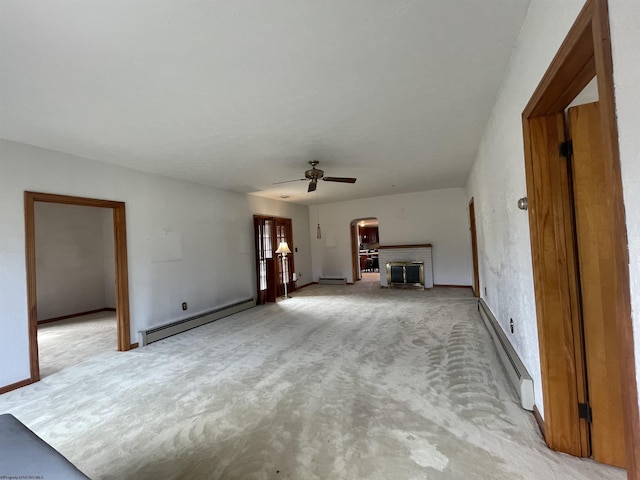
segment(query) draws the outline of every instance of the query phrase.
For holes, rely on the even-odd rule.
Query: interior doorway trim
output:
[[[603,136],[603,161],[607,162],[607,179],[612,191],[615,240],[611,260],[616,266],[615,320],[620,356],[628,479],[640,479],[640,429],[630,299],[627,240],[618,143],[608,11],[607,0],[588,0],[585,4],[522,114],[532,256],[541,361],[542,385],[544,396],[546,439],[551,448],[569,445],[580,450],[581,434],[578,428],[567,426],[567,415],[572,415],[577,408],[574,404],[579,366],[573,358],[575,334],[572,330],[572,317],[576,300],[572,293],[572,281],[564,231],[558,220],[564,215],[561,198],[550,198],[550,192],[543,189],[536,179],[541,175],[537,161],[540,156],[558,154],[554,139],[557,128],[547,130],[544,140],[540,133],[539,118],[555,114],[560,115],[573,99],[593,77],[597,77]],[[555,209],[543,209],[541,199],[545,199],[553,204]],[[549,359],[566,360],[566,364],[555,364]]]
[[[36,382],[40,380],[37,334],[37,303],[36,280],[35,209],[35,202],[42,202],[93,207],[108,208],[113,209],[113,214],[115,249],[116,307],[117,323],[117,351],[126,351],[135,346],[130,344],[130,327],[126,228],[125,203],[98,199],[26,191],[24,195],[25,209],[25,240],[28,314],[30,361],[30,383]]]
[[[479,265],[478,256],[477,239],[476,220],[474,198],[472,197],[469,203],[470,230],[471,238],[472,253],[473,275],[473,282],[472,289],[475,297],[480,298]]]
[[[253,214],[255,249],[256,295],[256,301],[258,305],[270,302],[276,302],[278,297],[283,297],[285,292],[285,284],[282,278],[286,275],[286,287],[289,293],[295,291],[295,255],[297,251],[293,236],[293,220],[289,218],[279,217],[267,215]],[[286,241],[292,251],[291,255],[285,255],[284,262],[276,250],[281,241]],[[263,290],[261,283],[261,268],[265,268],[263,277],[266,284]],[[285,272],[281,271],[284,264]]]
[[[350,223],[351,250],[352,284],[362,279],[362,275],[360,255],[359,230],[362,222],[374,221],[378,228],[377,242],[379,245],[379,221],[377,217],[373,216],[363,217],[353,219]]]

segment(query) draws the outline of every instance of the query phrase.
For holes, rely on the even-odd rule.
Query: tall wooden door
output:
[[[612,256],[614,245],[614,229],[610,195],[603,156],[601,126],[598,102],[569,108],[569,119],[573,150],[571,165],[580,294],[587,378],[588,402],[592,411],[590,427],[591,449],[593,460],[625,468],[625,451],[620,368],[620,356],[615,323],[616,310],[615,305],[616,271]]]
[[[275,256],[274,252],[277,247],[274,247],[273,242],[274,231],[273,218],[254,216],[254,224],[256,255],[257,300],[257,304],[263,304],[267,302],[275,302],[276,296],[276,279]]]
[[[577,279],[575,260],[571,192],[569,180],[569,164],[561,156],[559,147],[565,138],[564,113],[558,113],[530,118],[525,125],[525,139],[535,161],[528,164],[528,179],[529,217],[532,234],[532,261],[537,308],[542,384],[544,402],[545,440],[552,449],[582,457],[590,456],[587,422],[580,419],[578,404],[586,402],[586,391],[583,368],[583,345],[580,324]]]
[[[286,255],[284,259],[284,270],[281,256],[275,253],[280,242],[286,241],[292,251],[294,251],[292,232],[292,219],[254,215],[254,229],[256,256],[257,304],[263,304],[269,302],[275,302],[277,297],[284,295],[284,281],[288,282],[287,287],[290,292],[293,285],[292,275],[295,271],[293,253]]]
[[[615,317],[620,314],[617,302],[616,265],[614,261],[613,190],[607,174],[607,163],[602,151],[602,136],[597,103],[570,108],[566,125],[564,113],[529,118],[524,132],[535,161],[528,166],[532,188],[527,188],[534,208],[529,210],[532,228],[537,234],[532,237],[532,251],[538,312],[546,430],[546,440],[551,448],[578,456],[593,457],[597,462],[626,467],[624,433],[622,387],[620,373],[621,363]],[[572,137],[571,142],[564,141],[568,133]],[[541,315],[545,322],[540,325]]]

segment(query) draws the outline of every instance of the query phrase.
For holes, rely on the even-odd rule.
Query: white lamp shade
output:
[[[278,248],[275,253],[282,254],[286,254],[284,255],[291,253],[291,251],[287,243],[288,242],[280,242]]]

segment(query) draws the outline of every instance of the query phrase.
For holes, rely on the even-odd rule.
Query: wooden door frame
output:
[[[377,230],[378,228],[378,243],[380,243],[379,234],[379,219],[375,216],[370,216],[366,217],[362,217],[354,219],[350,222],[351,250],[351,256],[353,283],[362,279],[360,267],[360,246],[358,242],[359,232],[360,227],[359,223],[362,221],[371,220],[376,220],[378,223]],[[361,275],[357,275],[359,271]]]
[[[263,247],[262,242],[262,237],[261,232],[264,227],[264,223],[265,219],[270,219],[270,217],[255,215],[253,216],[254,236],[255,270],[256,274],[256,300],[258,305],[275,302],[275,290],[269,292],[269,285],[275,285],[275,281],[269,282],[268,276],[274,273],[273,266],[273,257],[270,262],[265,260],[266,264],[267,288],[263,295],[260,284],[261,280],[260,275],[260,253]],[[271,268],[269,268],[269,263],[271,263]]]
[[[40,380],[40,375],[37,333],[38,324],[37,319],[36,262],[35,223],[35,202],[39,202],[105,208],[113,209],[116,293],[117,334],[117,351],[126,351],[137,346],[130,343],[130,328],[126,228],[125,202],[120,202],[89,198],[24,191],[26,270],[28,314],[30,358],[30,384]]]
[[[475,218],[475,212],[474,197],[472,197],[469,203],[470,233],[471,232],[472,257],[473,269],[473,289],[475,297],[480,297],[479,268],[477,242],[477,232]]]
[[[291,273],[295,273],[295,250],[293,234],[293,219],[289,218],[262,214],[253,214],[255,249],[254,248],[255,260],[256,286],[257,301],[261,303],[260,277],[260,273],[258,249],[262,247],[258,244],[257,231],[258,222],[269,220],[273,221],[272,240],[273,257],[268,260],[272,260],[273,270],[267,269],[267,291],[266,298],[264,303],[271,303],[277,301],[278,297],[284,294],[284,287],[281,288],[282,282],[281,261],[275,253],[277,246],[277,234],[276,221],[285,221],[287,236],[289,239],[289,246],[292,252],[288,258]],[[293,292],[295,284],[290,277],[287,286],[289,293]],[[270,282],[273,282],[273,292],[271,292],[270,286]],[[272,301],[271,293],[275,294]]]
[[[358,233],[358,228],[357,223],[352,222],[350,225],[351,247],[352,259],[352,280],[355,284],[355,282],[361,280],[361,278],[358,273],[359,273],[359,256]]]
[[[532,257],[544,402],[546,440],[551,448],[565,451],[579,449],[579,433],[562,431],[560,427],[562,417],[568,415],[576,408],[576,397],[568,394],[565,381],[579,382],[575,366],[568,365],[558,382],[558,366],[554,369],[549,359],[565,355],[574,351],[575,333],[572,329],[572,317],[576,302],[567,286],[573,281],[566,263],[570,260],[557,253],[566,248],[566,235],[561,217],[565,211],[560,198],[553,198],[552,191],[539,183],[538,159],[546,154],[557,154],[558,145],[544,144],[549,139],[535,135],[536,124],[541,117],[561,113],[593,77],[597,76],[600,110],[602,123],[604,160],[607,164],[608,182],[612,189],[615,243],[612,259],[616,266],[616,311],[615,320],[620,354],[628,479],[640,480],[640,430],[630,298],[627,240],[618,143],[608,11],[607,0],[588,0],[585,4],[522,114],[526,176],[529,205]],[[558,248],[552,252],[541,250],[546,238],[554,239]],[[553,275],[558,281],[550,283],[543,281]],[[543,200],[554,207],[543,209]],[[551,335],[559,331],[562,335]]]

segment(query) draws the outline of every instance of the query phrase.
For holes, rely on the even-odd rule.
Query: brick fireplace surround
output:
[[[424,288],[433,288],[432,244],[421,244],[419,245],[401,245],[379,246],[380,285],[384,287],[388,287],[386,265],[390,262],[424,262]]]

